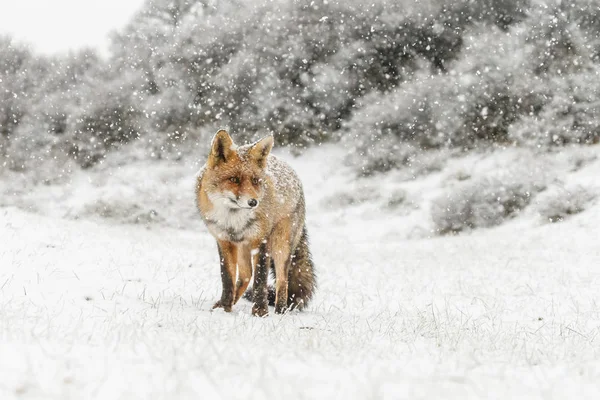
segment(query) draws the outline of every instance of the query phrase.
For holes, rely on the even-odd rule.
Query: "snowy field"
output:
[[[519,217],[495,228],[445,237],[433,236],[428,205],[457,176],[485,174],[497,164],[517,159],[529,167],[523,154],[509,152],[482,160],[476,155],[446,161],[437,171],[411,180],[400,172],[358,181],[340,166],[341,153],[322,148],[295,159],[287,155],[305,182],[309,232],[320,285],[315,300],[306,312],[253,318],[248,303],[238,303],[231,314],[210,310],[221,290],[215,243],[194,213],[193,182],[196,165],[124,166],[74,176],[69,185],[29,186],[15,179],[1,181],[0,236],[0,399],[260,399],[268,398],[387,399],[475,398],[516,399],[598,398],[600,394],[600,246],[600,208],[597,201],[585,211],[554,225],[541,220],[532,203]],[[600,166],[597,148],[536,160],[538,168],[553,174],[548,181],[593,186]],[[118,203],[120,213],[109,207]],[[156,217],[134,218],[136,214]]]
[[[600,399],[600,40],[600,9],[595,1],[464,0],[336,1],[259,0],[249,2],[205,0],[31,0],[0,3],[0,400],[271,399]],[[317,295],[305,312],[252,318],[250,304],[242,300],[230,314],[210,309],[222,292],[216,245],[199,218],[194,199],[195,178],[215,131],[228,127],[239,144],[270,132],[286,149],[273,150],[292,164],[305,186],[308,231],[318,279]]]

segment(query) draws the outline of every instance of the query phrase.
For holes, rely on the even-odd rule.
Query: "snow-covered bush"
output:
[[[119,222],[130,223],[137,223],[147,225],[154,223],[164,222],[164,218],[159,213],[153,209],[144,209],[141,205],[134,202],[128,202],[124,200],[114,199],[109,202],[101,199],[85,205],[75,213],[70,214],[69,217],[73,218],[90,217],[98,217],[106,219],[111,219]]]
[[[551,6],[536,3],[527,14],[522,12],[527,4],[515,5],[511,26],[495,22],[501,29],[495,29],[484,23],[486,18],[472,18],[480,24],[464,30],[461,37],[461,53],[455,60],[445,65],[446,74],[429,74],[422,66],[404,82],[392,91],[370,94],[357,101],[357,110],[345,124],[344,135],[356,140],[353,149],[368,160],[359,165],[367,164],[385,170],[402,166],[402,154],[393,154],[394,143],[410,142],[422,149],[443,146],[466,148],[491,144],[509,145],[516,144],[541,146],[597,143],[600,139],[600,112],[597,99],[600,94],[598,56],[600,48],[594,16],[598,14],[587,0],[579,0],[572,3],[562,3]],[[465,5],[458,2],[456,10]]]
[[[61,156],[65,154],[56,148],[59,138],[50,134],[45,127],[47,123],[43,117],[41,122],[32,115],[25,115],[21,124],[15,128],[13,136],[8,148],[10,154],[7,158],[6,165],[10,170],[19,171],[25,171],[40,167],[48,160],[57,159],[59,156],[62,164],[65,160]]]
[[[537,75],[565,75],[569,73],[584,70],[597,56],[595,47],[598,43],[598,39],[593,38],[600,32],[593,22],[594,16],[598,17],[597,5],[591,8],[588,0],[577,0],[569,2],[557,2],[554,6],[539,5],[531,9],[529,18],[524,24],[527,44],[531,45],[531,62]]]
[[[102,76],[98,76],[93,83],[84,83],[77,86],[82,104],[69,115],[68,123],[70,128],[62,142],[67,153],[83,168],[89,168],[105,158],[108,152],[112,151],[140,136],[140,120],[144,114],[136,107],[135,94],[143,84],[140,75],[134,73],[123,75],[118,79],[109,79],[105,81]],[[96,84],[101,84],[101,89],[96,88]]]
[[[38,57],[5,38],[0,40],[0,155],[16,168],[28,168],[10,152],[21,151],[20,144],[32,142],[34,151],[47,151],[47,143],[63,149],[85,167],[92,166],[110,152],[137,138],[147,142],[150,158],[184,154],[191,138],[205,137],[200,133],[217,126],[230,129],[241,143],[271,132],[280,144],[302,147],[330,140],[346,139],[350,152],[363,158],[356,167],[366,173],[404,167],[421,150],[447,147],[466,150],[482,145],[561,145],[569,143],[597,143],[600,139],[599,98],[600,11],[593,0],[548,3],[530,0],[452,0],[394,1],[388,0],[331,2],[325,0],[191,1],[148,0],[126,28],[114,35],[108,61],[88,51],[66,56]],[[11,136],[28,136],[11,148]],[[36,128],[16,129],[25,119]]]
[[[449,2],[449,11],[455,19],[463,19],[470,21],[485,22],[493,24],[504,30],[508,30],[510,26],[523,20],[527,17],[527,11],[530,6],[531,0],[481,0],[477,1],[465,0],[456,0]]]
[[[566,187],[554,187],[541,195],[536,200],[536,210],[544,221],[553,222],[559,222],[570,216],[584,211],[596,197],[596,193],[591,190],[581,186],[570,186]]]
[[[496,226],[515,216],[529,204],[534,196],[546,188],[548,177],[537,166],[525,165],[510,166],[484,176],[460,182],[449,190],[443,195],[432,201],[431,214],[436,232],[440,234],[458,233],[466,230]]]
[[[335,193],[334,194],[323,199],[321,203],[324,208],[330,210],[336,210],[343,207],[353,206],[372,202],[380,198],[380,195],[375,188],[360,188],[358,187],[354,190],[342,190]]]
[[[4,36],[0,36],[0,157],[10,157],[8,149],[10,145],[11,138],[27,112],[27,98],[31,92],[32,87],[31,77],[27,72],[32,63],[32,55],[25,47],[15,43],[8,37]]]
[[[509,143],[509,127],[519,116],[535,113],[542,101],[536,77],[524,67],[528,64],[527,53],[521,46],[522,39],[517,35],[486,27],[479,27],[464,34],[464,50],[462,56],[449,66],[449,73],[432,75],[421,70],[413,75],[410,81],[385,94],[373,93],[358,101],[359,109],[345,125],[347,131],[346,136],[354,141],[354,147],[365,159],[358,167],[383,171],[403,165],[402,154],[393,150],[404,147],[407,142],[420,149],[446,147],[471,148],[483,143]]]
[[[527,115],[535,112],[541,101],[535,76],[527,69],[527,49],[522,47],[522,39],[518,30],[506,32],[481,26],[464,34],[465,45],[462,56],[454,65],[439,91],[435,92],[438,96],[434,100],[435,107],[434,119],[445,144],[454,147],[471,148],[483,142],[505,144],[509,142],[508,131],[510,125],[521,115]]]
[[[522,116],[509,130],[510,139],[520,144],[528,144],[540,146],[559,146],[567,144],[586,144],[597,143],[600,139],[600,106],[597,100],[600,95],[600,68],[598,61],[600,46],[598,21],[600,17],[598,7],[587,0],[577,0],[572,2],[562,2],[553,7],[541,6],[533,8],[528,19],[524,24],[524,35],[529,51],[529,67],[536,75],[538,82],[536,91],[541,94],[539,105],[534,113]]]
[[[543,91],[545,92],[543,105],[537,113],[521,116],[509,129],[509,136],[511,140],[521,145],[550,146],[561,146],[569,144],[591,144],[600,142],[600,104],[597,99],[600,94],[600,65],[591,65],[586,70],[561,77],[553,77],[545,82]]]
[[[391,210],[398,211],[402,208],[407,208],[414,209],[419,208],[415,202],[411,197],[406,190],[401,189],[397,189],[388,194],[385,203],[385,207]]]
[[[380,0],[367,4],[356,0],[345,2],[279,0],[275,1],[241,2],[227,1],[211,3],[197,2],[175,3],[165,0],[153,0],[115,40],[115,64],[143,71],[152,89],[150,95],[159,97],[169,86],[169,79],[180,80],[184,84],[177,93],[193,105],[191,113],[198,116],[183,122],[196,126],[219,121],[249,140],[261,131],[274,133],[279,142],[285,144],[303,145],[326,140],[353,111],[356,99],[373,91],[386,91],[405,81],[415,66],[415,58],[426,59],[435,69],[444,70],[446,64],[457,56],[461,41],[462,22],[458,25],[448,12],[450,2],[392,2]],[[175,107],[164,106],[166,111],[165,120],[182,120],[169,116],[177,113]],[[465,13],[468,8],[463,7],[453,11]],[[160,78],[169,70],[168,79]]]
[[[505,220],[514,216],[519,211],[529,204],[531,197],[531,193],[528,187],[521,185],[505,184],[495,179],[483,179],[465,185],[433,201],[431,212],[436,231],[440,234],[457,233],[469,229],[499,225]]]

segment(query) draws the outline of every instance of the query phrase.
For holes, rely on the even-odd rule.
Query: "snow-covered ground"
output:
[[[68,185],[51,184],[33,187],[12,177],[0,181],[0,399],[136,399],[325,398],[338,399],[525,398],[597,398],[600,394],[600,246],[600,205],[593,201],[585,211],[556,224],[545,223],[536,211],[535,201],[517,218],[499,227],[451,237],[435,237],[429,215],[430,201],[471,176],[482,176],[519,166],[543,180],[549,188],[576,184],[597,190],[598,146],[535,157],[514,149],[487,156],[448,157],[429,173],[418,177],[417,168],[359,180],[340,164],[343,153],[331,147],[314,149],[298,159],[285,154],[305,182],[312,253],[318,270],[319,288],[315,300],[306,312],[258,319],[251,316],[249,303],[238,303],[231,314],[210,310],[221,290],[215,243],[196,216],[193,201],[194,172],[198,166],[190,164],[134,162],[75,174]]]

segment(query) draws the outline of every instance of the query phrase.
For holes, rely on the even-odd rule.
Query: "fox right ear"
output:
[[[274,144],[274,139],[272,135],[269,135],[254,143],[250,149],[249,153],[253,159],[257,162],[260,168],[265,168],[267,158]]]
[[[232,154],[234,145],[233,141],[228,133],[224,130],[219,130],[215,135],[212,141],[211,147],[211,151],[208,160],[208,164],[211,168],[215,166],[222,162],[226,162]]]

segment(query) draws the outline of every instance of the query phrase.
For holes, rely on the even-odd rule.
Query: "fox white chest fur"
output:
[[[243,242],[249,238],[255,237],[258,232],[256,208],[240,208],[231,202],[231,193],[209,193],[208,197],[213,206],[211,210],[204,215],[203,218],[209,230],[216,238],[233,242]]]

